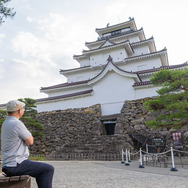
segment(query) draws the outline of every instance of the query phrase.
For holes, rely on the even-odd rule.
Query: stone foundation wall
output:
[[[134,139],[130,137],[130,134],[135,131],[140,132],[145,132],[148,136],[150,138],[158,136],[164,138],[166,141],[166,148],[172,147],[172,133],[174,130],[161,129],[159,130],[153,130],[145,126],[145,121],[154,118],[152,114],[148,112],[143,108],[143,104],[146,99],[140,99],[142,100],[129,101],[125,101],[125,102],[120,114],[116,115],[101,117],[101,108],[99,104],[87,108],[63,110],[48,112],[43,112],[38,114],[38,118],[44,127],[44,137],[41,139],[35,139],[35,144],[29,148],[32,155],[60,156],[73,153],[77,154],[82,153],[98,154],[115,153],[119,154],[122,149],[129,148],[135,151],[136,147],[136,143]],[[104,120],[113,120],[116,119],[115,134],[113,135],[106,135],[104,126],[102,122]],[[182,132],[184,143],[184,150],[188,149],[188,126],[184,126],[178,131]]]
[[[44,137],[39,140],[36,139],[34,145],[30,147],[30,151],[32,155],[45,155],[50,157],[55,155],[59,156],[63,154],[74,153],[120,153],[121,149],[126,146],[131,148],[131,144],[127,144],[125,135],[106,135],[104,126],[101,120],[101,110],[100,105],[95,105],[88,108],[75,109],[63,110],[48,112],[43,112],[38,114],[38,118],[44,127]]]
[[[148,140],[152,140],[152,138],[160,137],[161,138],[165,140],[165,147],[162,149],[169,149],[172,145],[173,147],[172,133],[175,132],[180,132],[182,135],[184,148],[182,149],[186,151],[188,150],[188,125],[186,125],[181,128],[177,130],[176,130],[172,128],[171,129],[163,128],[153,130],[153,129],[146,126],[145,123],[148,120],[152,120],[157,114],[152,113],[145,110],[143,106],[145,101],[149,99],[150,98],[146,98],[144,99],[137,100],[131,101],[125,101],[123,108],[122,108],[120,117],[117,120],[116,130],[116,134],[129,134],[129,135],[133,132],[139,132],[144,133],[148,136]],[[135,144],[133,147],[135,148]]]

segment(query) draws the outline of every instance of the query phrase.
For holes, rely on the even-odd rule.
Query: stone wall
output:
[[[182,150],[188,150],[188,125],[186,125],[177,130],[176,130],[172,128],[171,129],[163,128],[153,130],[153,129],[146,126],[145,123],[148,120],[152,120],[157,114],[149,112],[148,111],[144,109],[143,105],[145,101],[149,99],[150,98],[147,98],[138,100],[130,101],[125,101],[123,108],[122,108],[120,117],[117,120],[116,130],[116,134],[126,134],[130,135],[130,134],[135,132],[140,133],[148,137],[148,140],[149,144],[152,144],[151,140],[157,137],[161,138],[165,141],[165,145],[164,150],[168,150],[172,145],[173,147],[172,133],[175,132],[179,132],[182,134],[184,149]],[[135,144],[133,147],[135,148]]]
[[[172,143],[172,133],[174,130],[161,129],[159,130],[153,130],[145,126],[145,121],[153,118],[152,114],[148,112],[143,108],[143,104],[146,99],[140,99],[142,100],[129,101],[125,101],[125,102],[120,114],[116,114],[111,116],[101,116],[101,108],[99,104],[87,108],[75,109],[70,109],[61,111],[43,112],[38,114],[38,118],[44,127],[44,136],[41,140],[35,139],[35,144],[30,147],[31,155],[42,155],[51,156],[74,153],[88,153],[92,154],[101,153],[105,154],[108,153],[120,153],[122,149],[129,148],[136,151],[138,142],[132,137],[129,135],[134,135],[135,132],[143,134],[148,137],[148,141],[155,137],[163,137],[166,141],[165,145],[168,150]],[[102,122],[105,120],[116,120],[115,135],[106,135],[104,126]],[[185,149],[188,149],[188,126],[184,126],[178,131],[182,132],[184,141]]]
[[[124,146],[131,147],[129,143],[127,146],[125,135],[106,135],[104,127],[101,121],[101,110],[100,105],[95,105],[88,108],[62,110],[56,111],[39,113],[38,116],[39,121],[43,124],[44,128],[44,137],[40,140],[35,139],[35,144],[30,147],[31,154],[34,155],[38,155],[38,154],[50,156],[59,155],[70,153],[119,153]]]

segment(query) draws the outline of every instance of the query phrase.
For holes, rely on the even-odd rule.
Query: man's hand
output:
[[[25,140],[26,145],[28,145],[28,146],[33,144],[33,136],[32,135],[27,138]]]

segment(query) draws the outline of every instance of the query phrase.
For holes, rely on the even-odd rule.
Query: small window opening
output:
[[[116,121],[104,121],[103,123],[105,127],[106,135],[114,135],[115,131],[115,129]]]

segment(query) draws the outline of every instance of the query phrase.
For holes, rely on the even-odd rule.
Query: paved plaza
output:
[[[53,183],[53,188],[188,188],[188,169],[178,168],[177,172],[170,171],[170,168],[151,167],[145,166],[145,168],[138,168],[139,164],[138,162],[131,162],[130,166],[126,166],[119,161],[52,161],[46,163],[52,164],[55,168],[55,171]],[[32,177],[32,188],[37,188],[37,186],[34,179]]]

